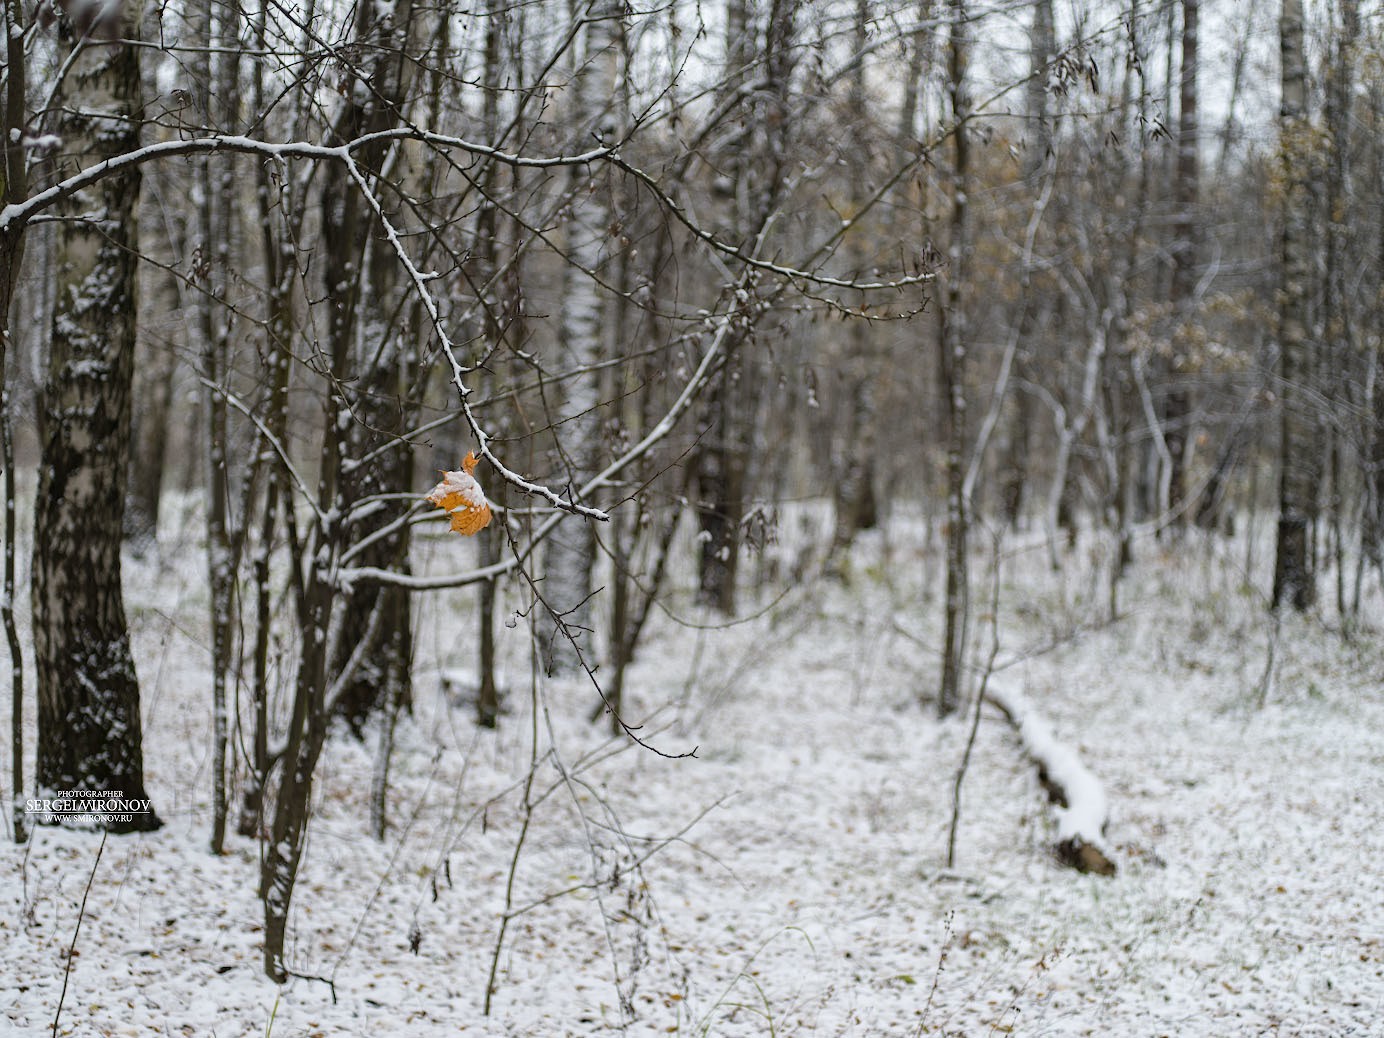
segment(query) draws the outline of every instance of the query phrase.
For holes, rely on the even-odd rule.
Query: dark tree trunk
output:
[[[170,341],[154,341],[147,336],[142,344],[135,374],[135,395],[142,403],[133,417],[131,462],[124,525],[125,538],[133,550],[141,551],[156,541],[159,511],[165,464],[165,448],[169,439],[168,417],[171,407],[177,355]],[[178,305],[176,280],[170,275],[164,278],[164,295],[168,303],[160,324],[172,324]]]
[[[1181,75],[1179,94],[1179,119],[1175,173],[1175,218],[1170,300],[1174,308],[1173,353],[1168,366],[1168,387],[1164,401],[1163,417],[1164,435],[1170,458],[1169,522],[1177,530],[1185,526],[1188,506],[1186,466],[1192,409],[1188,377],[1194,338],[1190,333],[1196,304],[1194,297],[1200,254],[1200,229],[1197,210],[1200,190],[1198,91],[1199,0],[1182,0]]]
[[[105,179],[57,204],[62,221],[58,233],[58,299],[39,421],[41,456],[35,523],[32,596],[38,703],[37,784],[45,792],[79,788],[145,799],[139,691],[122,600],[120,551],[130,448],[131,390],[135,343],[136,204],[140,174],[135,170]],[[84,167],[136,148],[140,80],[137,48],[119,43],[87,43],[67,75],[69,92],[56,128],[74,162]],[[116,832],[154,829],[161,823],[153,811],[108,824]],[[75,33],[66,15],[59,22],[64,51],[70,53]],[[128,39],[138,34],[136,11],[130,8],[121,28]],[[102,220],[76,219],[89,212],[106,214]]]
[[[500,714],[502,693],[497,676],[495,615],[497,594],[497,580],[482,581],[478,591],[479,620],[478,625],[478,649],[479,675],[477,699],[477,722],[481,727],[496,728]],[[480,566],[489,566],[501,562],[504,541],[498,535],[485,538],[481,543]],[[504,505],[506,484],[499,479],[490,492],[490,498],[498,505]]]
[[[763,81],[744,103],[752,108],[742,116],[745,126],[758,124],[767,128],[762,134],[734,134],[719,159],[724,162],[733,205],[728,207],[726,236],[744,246],[751,244],[780,208],[788,176],[787,131],[792,122],[787,91],[799,58],[798,0],[770,0],[762,25],[756,25],[755,8],[743,0],[730,0],[727,6],[726,56],[731,72],[727,86],[747,80],[745,69],[762,70]],[[760,314],[752,300],[727,352],[729,360],[708,391],[700,422],[694,505],[699,529],[698,600],[726,614],[734,612],[741,537],[758,411],[759,371],[753,358],[740,356],[742,346],[753,339]]]
[[[300,240],[303,209],[294,197],[290,181],[283,180],[266,164],[256,165],[256,210],[263,228],[262,251],[267,287],[264,350],[268,381],[267,406],[262,413],[266,435],[277,443],[283,444],[288,426],[289,388],[295,327],[293,289],[299,275],[296,241]],[[280,500],[291,493],[279,465],[270,465],[251,565],[255,610],[251,652],[249,697],[251,714],[250,757],[241,796],[237,832],[246,837],[261,832],[266,783],[271,762],[269,752],[269,686],[271,629],[273,622],[270,581],[272,552],[279,519]],[[264,108],[266,91],[264,62],[252,64],[252,110],[259,111]],[[262,50],[266,45],[266,25],[262,9],[254,21],[255,45]],[[262,438],[257,447],[264,457],[273,457],[273,447]]]
[[[964,262],[970,250],[969,209],[969,147],[966,122],[969,115],[968,83],[969,45],[965,0],[951,0],[948,58],[948,89],[953,126],[952,141],[954,154],[951,235],[940,352],[940,383],[946,418],[947,521],[945,615],[942,676],[938,697],[938,715],[945,718],[960,707],[969,614],[968,545],[969,512],[964,492],[966,423],[967,335]]]
[[[367,507],[353,517],[348,509],[372,496],[412,486],[412,458],[405,444],[390,440],[408,428],[417,406],[407,378],[414,359],[410,346],[413,308],[401,301],[399,263],[378,220],[341,168],[331,168],[323,198],[323,234],[327,255],[324,265],[330,301],[328,327],[333,368],[343,384],[341,406],[350,410],[344,426],[338,414],[340,472],[336,480],[346,513],[341,531],[344,545],[362,541],[395,520],[389,509]],[[401,588],[364,585],[345,590],[343,628],[328,672],[339,674],[364,637],[374,641],[336,699],[336,711],[359,732],[368,715],[393,703],[406,710],[412,706],[412,616],[410,594]],[[338,119],[335,136],[339,142],[396,125],[414,74],[414,63],[400,55],[414,53],[422,19],[410,1],[397,4],[387,28],[375,23],[367,8],[361,8],[356,27],[357,39],[370,49],[370,92],[355,92]],[[374,540],[355,557],[357,564],[408,572],[409,528],[406,524]],[[358,152],[365,175],[381,175],[388,153],[385,145]]]
[[[277,983],[284,983],[289,973],[283,957],[288,915],[303,850],[314,772],[326,737],[328,721],[325,697],[327,634],[332,598],[331,588],[319,580],[315,565],[308,565],[304,578],[305,586],[299,601],[299,623],[303,638],[281,777],[261,866],[260,895],[264,908],[264,933],[263,962],[266,975]],[[323,531],[324,540],[333,539],[335,534],[329,529]]]
[[[734,613],[740,553],[740,518],[744,510],[744,448],[738,441],[741,425],[733,419],[737,404],[733,385],[734,371],[729,368],[722,373],[722,382],[713,388],[702,442],[703,446],[697,477],[696,513],[699,530],[699,571],[698,600],[726,615]]]
[[[498,588],[496,579],[481,582],[477,590],[478,619],[477,630],[479,672],[476,705],[478,726],[497,728],[501,705],[501,691],[497,675],[495,612]],[[499,102],[508,70],[502,54],[502,31],[506,20],[505,0],[486,0],[486,27],[484,43],[482,130],[487,141],[499,141],[501,137]],[[498,162],[487,163],[481,179],[483,197],[476,216],[475,281],[484,293],[495,279],[498,267],[497,229],[498,207],[492,203],[498,194],[500,169]],[[510,305],[503,326],[497,314],[499,303],[489,298],[481,300],[482,319],[480,323],[492,343],[497,346],[505,337],[504,330],[519,319],[519,307]],[[494,565],[501,560],[504,541],[497,531],[480,541],[480,565]],[[501,479],[491,490],[492,501],[503,508],[506,486]],[[522,228],[514,227],[516,240],[522,237]]]
[[[1041,180],[1052,146],[1052,127],[1049,115],[1048,83],[1050,66],[1057,56],[1053,0],[1041,0],[1034,5],[1030,37],[1030,77],[1027,88],[1026,107],[1033,135],[1025,151],[1022,169],[1025,181],[1036,198],[1042,190]],[[1014,394],[1005,454],[1000,473],[1000,512],[1006,525],[1016,526],[1021,516],[1030,463],[1030,433],[1034,420],[1031,395],[1022,388]],[[1015,373],[1022,387],[1034,381],[1033,362],[1037,338],[1040,331],[1040,300],[1033,286],[1033,264],[1026,264],[1023,270],[1019,306]]]
[[[842,364],[846,377],[843,421],[837,426],[846,433],[835,444],[833,499],[835,520],[830,555],[838,558],[849,548],[858,531],[876,527],[878,518],[874,489],[876,474],[876,385],[883,378],[875,329],[867,318],[861,317],[852,321],[848,341],[848,353]],[[864,127],[870,117],[866,81],[871,5],[867,0],[856,0],[851,41],[855,50],[846,115],[852,125]],[[851,212],[858,212],[865,203],[865,193],[871,184],[871,156],[868,147],[858,146],[850,159],[856,180]],[[853,228],[845,242],[852,270],[864,272],[871,262],[870,231],[868,225]]]
[[[1318,471],[1316,425],[1311,403],[1315,350],[1310,335],[1308,308],[1311,272],[1308,235],[1311,204],[1310,166],[1312,142],[1307,121],[1302,0],[1283,0],[1280,26],[1282,63],[1281,156],[1287,189],[1281,245],[1282,266],[1279,316],[1281,425],[1279,507],[1273,601],[1275,609],[1286,602],[1299,612],[1312,606],[1316,596],[1311,531]]]
[[[409,590],[395,586],[379,585],[354,588],[344,594],[347,600],[331,672],[339,674],[362,640],[373,636],[373,643],[338,694],[334,709],[359,736],[368,717],[393,703],[407,712],[412,706],[412,615]],[[401,431],[410,410],[385,403],[397,399],[399,374],[393,364],[368,370],[352,384],[359,422],[353,424],[346,438],[345,455],[360,458],[379,446],[379,431]],[[377,454],[367,463],[344,466],[340,478],[342,501],[353,502],[412,486],[412,457],[406,449],[391,449]],[[353,559],[353,564],[409,573],[408,525],[375,540]],[[375,532],[391,514],[383,510],[378,514],[344,524],[344,543],[354,543]],[[382,613],[371,623],[377,607]]]

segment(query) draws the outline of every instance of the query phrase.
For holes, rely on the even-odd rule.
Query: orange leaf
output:
[[[488,506],[483,504],[478,508],[474,508],[469,505],[452,511],[450,515],[450,529],[465,535],[474,535],[490,523],[492,515]]]
[[[471,474],[479,460],[473,452],[468,453],[462,463],[462,471],[443,471],[443,480],[425,497],[430,503],[450,513],[450,529],[465,535],[472,535],[487,526],[493,516],[481,486]]]

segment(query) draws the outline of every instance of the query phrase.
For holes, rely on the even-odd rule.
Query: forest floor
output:
[[[510,693],[499,731],[479,731],[439,675],[468,668],[473,590],[435,595],[420,612],[416,704],[397,732],[386,840],[367,834],[374,742],[337,732],[323,756],[305,862],[295,894],[288,954],[298,978],[280,989],[261,975],[256,842],[233,836],[223,857],[210,856],[209,716],[202,554],[189,542],[127,565],[126,582],[143,692],[146,772],[162,831],[110,839],[92,876],[100,836],[42,828],[25,846],[0,846],[0,1034],[48,1034],[65,985],[59,1035],[353,1036],[678,1034],[739,1036],[1076,1035],[1128,1036],[1377,1035],[1384,1015],[1384,609],[1372,592],[1365,624],[1348,639],[1318,618],[1286,618],[1276,638],[1262,599],[1271,560],[1261,546],[1247,575],[1245,545],[1190,537],[1174,558],[1143,540],[1115,622],[1108,622],[1103,550],[1093,537],[1052,572],[1040,541],[1005,555],[998,585],[999,663],[1106,786],[1118,876],[1079,875],[1052,857],[1052,813],[1010,727],[987,706],[965,782],[955,865],[945,867],[952,785],[970,726],[964,717],[939,724],[933,703],[940,627],[938,550],[925,550],[920,527],[902,523],[859,544],[848,581],[815,579],[745,597],[746,620],[721,628],[680,598],[654,620],[628,686],[641,737],[672,760],[585,722],[595,695],[584,680],[530,685],[525,620],[502,630]],[[973,592],[980,660],[990,640],[992,569],[980,559]],[[419,568],[456,566],[433,558],[463,543],[440,537],[424,544]],[[498,942],[508,888],[512,920]]]

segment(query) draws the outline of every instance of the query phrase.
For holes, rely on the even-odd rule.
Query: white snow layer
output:
[[[777,587],[746,598],[743,624],[699,631],[657,613],[627,684],[628,720],[659,748],[698,756],[670,762],[585,722],[595,695],[587,682],[541,683],[531,699],[527,624],[499,625],[506,707],[498,731],[483,731],[439,690],[438,672],[474,666],[474,590],[418,595],[415,709],[397,727],[387,839],[369,838],[369,794],[379,732],[333,735],[322,755],[284,955],[299,977],[280,988],[263,977],[258,842],[230,834],[225,856],[211,857],[205,558],[195,547],[202,518],[195,495],[160,545],[185,545],[181,555],[126,560],[125,580],[142,690],[147,784],[164,830],[110,839],[94,878],[74,956],[67,955],[100,837],[44,829],[24,848],[0,839],[0,1035],[48,1035],[70,964],[59,1034],[86,1037],[162,1035],[359,1038],[635,1036],[878,1038],[930,1035],[1134,1038],[1366,1038],[1384,1018],[1384,953],[1376,863],[1384,861],[1384,604],[1373,585],[1350,641],[1284,616],[1267,703],[1257,705],[1270,635],[1261,592],[1271,585],[1272,553],[1257,545],[1247,593],[1244,544],[1195,543],[1182,564],[1144,552],[1121,586],[1134,610],[1107,624],[1084,544],[1064,573],[1048,573],[1045,552],[1008,545],[999,618],[1008,683],[1022,687],[1104,783],[1115,809],[1107,838],[1120,870],[1114,879],[1080,874],[1054,860],[1052,816],[1006,721],[986,713],[966,778],[955,868],[945,869],[951,786],[969,726],[935,721],[936,652],[941,597],[921,582],[941,570],[920,523],[896,514],[888,536],[856,546],[850,584],[804,581],[776,603]],[[488,1017],[482,1011],[523,809],[535,701],[541,760]],[[830,512],[783,516],[782,559],[830,535]],[[455,566],[455,536],[418,534],[416,573]],[[709,624],[685,590],[666,602],[673,617]],[[501,617],[525,604],[506,584]],[[669,586],[690,588],[694,574],[683,564]],[[8,739],[1,740],[0,775],[9,776]]]
[[[1083,764],[1075,751],[1055,736],[1049,723],[1020,691],[992,677],[986,693],[1008,716],[1016,728],[1027,753],[1044,771],[1048,780],[1062,791],[1067,804],[1055,810],[1058,825],[1057,842],[1062,844],[1075,839],[1105,850],[1103,835],[1108,816],[1107,798],[1100,782]]]

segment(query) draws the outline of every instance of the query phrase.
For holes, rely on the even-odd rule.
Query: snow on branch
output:
[[[420,269],[409,255],[354,156],[359,149],[383,141],[415,140],[442,149],[457,150],[515,166],[551,168],[605,161],[640,179],[684,226],[714,250],[733,257],[743,265],[742,289],[752,271],[767,271],[794,282],[863,290],[895,289],[928,281],[934,276],[927,271],[890,282],[865,283],[833,277],[761,259],[755,249],[732,248],[695,224],[653,177],[621,160],[614,146],[552,156],[526,156],[465,139],[409,126],[373,132],[333,146],[301,141],[274,143],[237,135],[213,135],[154,143],[90,166],[29,197],[0,208],[0,234],[13,235],[58,202],[113,175],[156,160],[219,152],[257,155],[280,162],[290,158],[342,164],[383,226],[386,238],[423,305],[450,366],[462,416],[478,442],[479,452],[502,478],[525,493],[541,497],[560,510],[600,521],[610,518],[604,511],[581,503],[581,499],[663,437],[705,382],[706,366],[719,352],[715,345],[703,359],[703,370],[689,382],[683,397],[648,437],[577,493],[564,496],[509,469],[490,451],[489,438],[473,411],[466,379],[472,369],[461,362],[428,283],[438,275]],[[717,332],[718,341],[731,325],[728,316]]]
[[[1102,784],[1081,761],[1075,751],[1057,738],[1048,722],[1020,691],[992,681],[987,691],[988,699],[1003,712],[1016,730],[1027,754],[1038,766],[1040,779],[1054,802],[1059,805],[1055,811],[1058,828],[1056,851],[1062,862],[1080,870],[1109,876],[1115,874],[1116,866],[1104,839],[1104,831],[1108,817],[1108,804]]]
[[[673,430],[724,361],[729,347],[728,339],[735,326],[739,311],[732,310],[719,315],[712,321],[715,331],[696,369],[689,378],[677,398],[654,427],[638,442],[589,480],[575,497],[588,497],[598,488],[608,485],[621,471],[646,454]],[[419,591],[456,587],[496,578],[514,570],[526,560],[564,517],[559,513],[548,517],[531,536],[526,544],[501,562],[462,573],[428,577],[400,573],[375,567],[345,567],[338,571],[337,579],[347,585],[354,582],[383,584]],[[747,270],[736,288],[743,289],[750,278]]]

